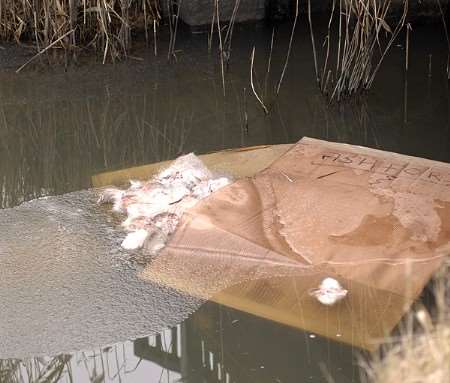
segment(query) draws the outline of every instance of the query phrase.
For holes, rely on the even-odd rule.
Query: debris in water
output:
[[[184,211],[193,206],[200,200],[222,187],[227,185],[232,181],[227,177],[222,176],[217,177],[208,169],[198,157],[191,153],[180,157],[173,162],[173,164],[146,182],[130,181],[130,187],[126,190],[111,188],[105,189],[99,198],[98,203],[112,203],[114,211],[126,214],[127,218],[121,224],[129,233],[122,243],[122,247],[130,250],[145,247],[151,254],[155,254],[164,247],[169,237],[175,230]]]
[[[149,232],[145,229],[140,229],[127,235],[125,239],[124,239],[122,243],[122,247],[126,249],[134,249],[142,247],[149,234]]]
[[[328,277],[323,280],[318,288],[312,289],[309,292],[309,294],[317,299],[322,304],[330,306],[345,298],[348,292],[348,291],[343,288],[338,281],[332,278]]]

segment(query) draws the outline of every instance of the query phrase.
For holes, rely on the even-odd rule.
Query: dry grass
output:
[[[15,41],[19,44],[34,44],[38,52],[53,44],[53,48],[58,48],[66,52],[76,52],[80,49],[92,48],[102,53],[104,62],[109,58],[113,60],[126,55],[131,45],[131,31],[135,28],[143,28],[148,39],[154,23],[160,20],[157,0],[1,0],[0,5],[0,40],[7,41]]]
[[[332,101],[339,101],[344,98],[358,94],[370,88],[382,62],[393,43],[404,26],[408,9],[408,0],[403,0],[403,11],[400,17],[392,27],[388,23],[388,17],[392,9],[392,0],[333,0],[332,9],[328,26],[328,32],[325,38],[323,64],[319,70],[316,46],[313,31],[310,6],[311,0],[308,0],[308,14],[317,81],[322,92]],[[337,35],[336,45],[332,47],[333,33]],[[337,64],[330,62],[335,55]],[[337,32],[331,31],[336,23]]]
[[[405,337],[401,343],[388,352],[387,356],[376,364],[372,372],[374,382],[379,383],[394,383],[398,382],[407,383],[448,383],[450,380],[450,326],[442,324],[429,331],[416,337]]]
[[[434,291],[436,306],[431,313],[423,307],[417,308],[411,316],[406,319],[406,323],[401,332],[400,337],[391,341],[380,354],[376,356],[366,367],[368,379],[371,383],[448,383],[450,379],[450,261],[436,278]]]

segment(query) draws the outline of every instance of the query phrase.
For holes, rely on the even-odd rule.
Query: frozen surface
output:
[[[29,202],[16,208],[0,210],[0,358],[20,357],[43,354],[50,355],[66,351],[86,349],[151,333],[181,322],[203,302],[181,294],[171,289],[138,279],[137,274],[139,266],[129,261],[130,253],[121,249],[120,245],[123,234],[106,210],[96,205],[97,192],[83,191]]]

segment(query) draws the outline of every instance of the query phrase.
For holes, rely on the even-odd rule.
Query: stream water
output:
[[[0,51],[0,208],[0,382],[203,382],[250,383],[326,382],[329,375],[337,382],[359,382],[357,358],[363,354],[361,350],[210,302],[205,302],[136,278],[137,267],[120,249],[115,224],[106,210],[95,207],[95,192],[89,190],[93,174],[169,159],[193,151],[199,154],[229,148],[294,142],[306,136],[373,147],[450,163],[450,100],[446,70],[447,46],[441,25],[416,26],[411,35],[409,73],[404,75],[404,36],[397,41],[382,66],[371,92],[363,98],[338,107],[328,105],[316,88],[312,50],[306,24],[300,23],[280,94],[275,98],[275,87],[281,73],[288,47],[290,25],[281,25],[276,31],[270,74],[266,76],[272,28],[262,23],[237,26],[223,86],[217,51],[208,52],[207,34],[192,34],[181,30],[177,38],[176,62],[168,63],[165,49],[169,37],[160,35],[160,54],[154,58],[152,48],[137,46],[128,62],[103,65],[91,61],[67,68],[31,67],[17,75],[14,71],[22,57],[8,48]],[[255,45],[255,84],[271,112],[266,116],[250,90],[250,53]]]

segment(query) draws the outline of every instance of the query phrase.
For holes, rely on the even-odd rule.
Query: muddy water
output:
[[[329,107],[317,92],[309,38],[304,24],[299,26],[288,69],[278,99],[273,95],[287,51],[289,25],[277,29],[270,75],[265,79],[272,28],[258,24],[239,27],[235,34],[230,64],[225,76],[224,91],[216,52],[208,53],[206,35],[179,34],[177,44],[177,62],[168,65],[164,50],[168,36],[161,36],[159,57],[154,58],[151,49],[137,48],[129,62],[103,66],[92,62],[64,70],[36,67],[17,75],[13,71],[16,60],[2,59],[4,66],[0,73],[0,206],[0,305],[0,382],[34,381],[37,370],[61,374],[61,381],[68,381],[70,373],[74,382],[97,381],[176,381],[181,378],[189,382],[322,382],[327,372],[339,382],[359,381],[353,348],[210,303],[195,311],[203,303],[173,291],[139,281],[136,276],[138,266],[119,251],[117,234],[108,214],[93,207],[94,194],[83,190],[90,188],[90,177],[97,173],[171,158],[190,151],[201,153],[232,147],[293,142],[307,136],[362,145],[450,162],[449,92],[445,74],[447,54],[445,40],[440,26],[415,26],[411,41],[410,70],[405,84],[403,41],[398,41],[382,67],[372,92],[362,100],[338,107]],[[255,44],[255,84],[270,110],[266,116],[249,90],[250,51]],[[132,340],[136,337],[160,331],[166,326],[176,326],[160,335]],[[22,202],[45,196],[61,195],[70,192],[75,193],[31,202],[18,207]],[[9,55],[9,50],[1,50],[0,55]]]

